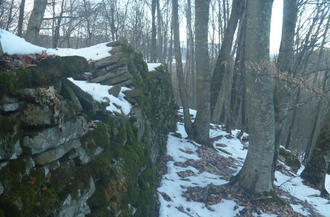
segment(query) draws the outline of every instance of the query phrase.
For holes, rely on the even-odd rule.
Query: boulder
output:
[[[63,84],[63,88],[61,90],[61,95],[65,97],[67,99],[71,100],[74,104],[77,110],[80,111],[83,109],[81,104],[78,98],[75,94],[71,87],[70,88],[67,84]]]
[[[118,97],[119,94],[121,90],[121,85],[115,85],[110,89],[109,90],[109,94],[114,95],[112,96]]]
[[[74,93],[77,97],[79,101],[81,104],[82,108],[83,108],[87,111],[88,111],[96,107],[95,104],[96,102],[91,95],[84,91],[79,87],[69,80],[65,78],[65,79],[62,80],[63,84],[64,84],[70,87]]]
[[[72,140],[79,138],[86,134],[88,131],[88,126],[86,120],[81,116],[70,119],[70,120],[62,124],[62,128],[54,127],[48,128],[43,130],[39,130],[35,132],[30,132],[35,136],[25,136],[23,139],[23,145],[24,151],[28,154],[36,154],[41,153],[53,148],[56,148],[61,145]]]
[[[1,97],[0,104],[14,103],[19,101],[20,100],[16,97],[7,95],[8,94],[5,94]]]
[[[142,95],[142,94],[141,90],[137,89],[133,89],[135,90],[128,90],[124,91],[124,93],[126,97],[126,98],[130,98],[141,97]]]
[[[38,104],[27,104],[27,106],[23,111],[20,116],[20,120],[27,126],[48,126],[58,124],[67,120],[74,116],[76,112],[74,104],[70,101],[65,100],[60,96],[58,96],[57,100],[58,106],[56,111],[56,106],[43,104],[44,105]]]
[[[118,66],[119,62],[122,66],[124,63],[120,63],[120,61],[119,57],[115,56],[110,56],[105,58],[104,58],[94,63],[94,68],[99,69],[101,69],[107,67],[107,66],[117,64]]]
[[[119,68],[118,68],[116,73],[107,73],[112,75],[108,77],[97,82],[101,83],[99,84],[108,85],[113,85],[121,83],[132,79],[132,76],[129,71],[127,67],[127,66]]]
[[[115,70],[109,72],[104,75],[97,77],[89,81],[90,82],[95,83],[99,83],[105,85],[114,85],[132,78],[132,77],[128,69],[127,65],[120,67]],[[109,71],[108,69],[107,71]]]
[[[36,104],[27,104],[27,105],[26,109],[24,109],[20,116],[20,120],[26,125],[33,126],[43,126],[50,125],[58,123],[58,119],[54,120],[53,113],[50,107],[48,106],[43,106]]]
[[[17,111],[21,109],[25,106],[26,106],[26,102],[13,102],[15,103],[11,103],[0,105],[0,112],[12,112]]]
[[[34,159],[36,165],[44,165],[57,160],[61,158],[72,149],[78,148],[82,145],[81,144],[79,139],[74,139],[76,140],[70,141],[53,149],[47,151],[35,156]]]

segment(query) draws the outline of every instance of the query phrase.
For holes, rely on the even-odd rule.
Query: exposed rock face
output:
[[[43,60],[34,68],[12,72],[0,72],[0,216],[124,216],[155,216],[155,204],[154,191],[158,168],[165,150],[168,132],[175,129],[174,110],[175,109],[170,78],[165,67],[159,67],[156,71],[148,72],[148,68],[141,55],[134,50],[125,40],[109,43],[112,47],[111,56],[89,64],[81,57],[56,57]],[[86,78],[91,82],[114,85],[108,92],[117,97],[123,85],[132,89],[125,92],[126,98],[131,104],[132,108],[129,116],[117,113],[113,114],[105,110],[105,105],[96,101],[92,97],[66,78]],[[91,75],[84,75],[90,66]]]

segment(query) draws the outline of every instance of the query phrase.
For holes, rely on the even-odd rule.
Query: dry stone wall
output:
[[[157,171],[164,154],[168,132],[175,129],[175,108],[170,77],[165,66],[161,66],[155,71],[149,72],[141,54],[137,53],[124,39],[107,45],[112,47],[111,56],[96,62],[88,62],[80,57],[54,57],[41,60],[36,67],[24,69],[11,69],[1,68],[0,73],[0,216],[155,216],[155,184],[158,178]],[[129,116],[107,111],[105,103],[96,102],[92,96],[82,90],[68,79],[68,77],[96,82],[101,84],[114,85],[109,91],[114,96],[118,95],[122,86],[132,88],[125,92],[126,98],[131,104],[132,108]]]

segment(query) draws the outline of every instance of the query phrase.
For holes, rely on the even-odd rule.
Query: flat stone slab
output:
[[[45,129],[41,131],[35,132],[31,132],[37,135],[30,137],[26,135],[23,139],[23,148],[26,153],[31,154],[36,154],[44,152],[50,149],[56,148],[61,145],[70,141],[81,137],[85,135],[88,131],[88,126],[86,121],[84,117],[79,116],[71,119],[61,125],[63,126],[60,129],[58,126]]]
[[[36,165],[44,165],[51,162],[55,161],[61,158],[62,157],[72,149],[79,148],[81,145],[81,143],[79,139],[75,139],[75,140],[68,142],[54,149],[49,150],[38,155],[34,157],[34,161]]]

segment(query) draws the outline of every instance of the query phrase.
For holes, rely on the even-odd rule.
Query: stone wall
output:
[[[78,57],[54,57],[41,60],[36,67],[0,72],[0,216],[155,216],[155,184],[157,180],[157,172],[165,150],[168,132],[175,129],[174,103],[170,78],[165,66],[161,66],[155,71],[149,72],[141,54],[137,53],[124,39],[110,44],[112,48],[110,57],[88,64],[85,59]],[[118,94],[122,85],[132,89],[125,92],[126,98],[132,106],[129,117],[119,113],[111,113],[105,109],[106,105],[96,101],[87,93],[66,78],[71,77],[114,86],[109,90],[112,95]],[[86,74],[86,72],[91,70],[92,74]]]

